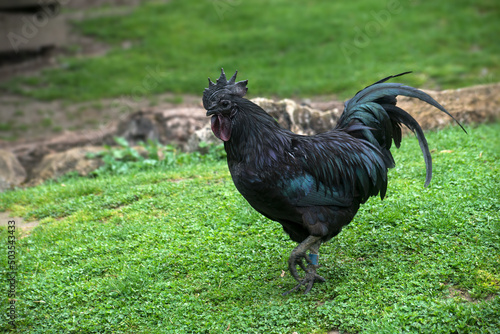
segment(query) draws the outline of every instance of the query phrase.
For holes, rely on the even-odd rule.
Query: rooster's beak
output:
[[[207,110],[206,115],[207,116],[211,116],[217,113],[217,112],[216,108],[211,109]]]

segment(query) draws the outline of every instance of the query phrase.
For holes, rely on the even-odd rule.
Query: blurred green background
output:
[[[58,99],[82,101],[108,97],[125,96],[140,98],[165,92],[201,95],[209,77],[216,79],[222,66],[229,74],[238,69],[240,79],[249,79],[249,96],[298,97],[335,94],[340,98],[350,97],[359,89],[383,77],[405,71],[415,72],[401,80],[408,84],[429,89],[455,88],[498,81],[500,70],[500,3],[496,0],[458,0],[432,1],[410,0],[370,1],[305,1],[173,0],[169,1],[144,1],[127,14],[117,15],[99,8],[93,10],[98,14],[72,24],[79,31],[111,45],[111,49],[104,55],[91,57],[67,56],[58,58],[58,68],[45,70],[41,75],[17,77],[1,84],[3,90],[45,100]]]

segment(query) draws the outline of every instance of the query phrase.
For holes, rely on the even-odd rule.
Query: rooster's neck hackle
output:
[[[242,162],[249,165],[253,164],[257,167],[268,167],[273,165],[286,157],[286,150],[289,146],[288,137],[283,133],[288,131],[281,128],[277,121],[260,107],[252,102],[243,98],[236,98],[235,101],[238,106],[238,111],[232,120],[232,125],[233,133],[230,141],[225,142],[225,148],[228,155],[228,160],[235,162]]]

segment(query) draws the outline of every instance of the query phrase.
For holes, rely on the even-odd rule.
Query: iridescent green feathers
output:
[[[415,97],[428,103],[444,112],[453,118],[440,104],[427,94],[417,89],[400,84],[384,83],[388,79],[408,73],[408,72],[385,78],[359,92],[350,100],[345,103],[345,109],[335,129],[319,135],[292,140],[295,155],[302,157],[302,166],[307,174],[291,179],[289,185],[285,188],[287,193],[297,195],[291,197],[297,206],[325,205],[347,206],[356,197],[362,204],[370,197],[379,194],[383,200],[387,189],[387,170],[396,166],[390,150],[393,142],[399,148],[402,139],[401,126],[403,124],[416,133],[426,164],[426,175],[425,186],[429,186],[432,176],[432,161],[427,142],[420,125],[410,114],[396,106],[396,95]],[[315,180],[314,189],[311,185],[311,179]],[[291,189],[295,186],[302,187],[302,189]]]
[[[396,83],[385,83],[388,79],[400,76],[410,72],[406,72],[394,76],[390,76],[381,80],[374,84],[360,91],[351,99],[345,103],[345,109],[338,123],[337,128],[344,129],[356,123],[366,126],[366,128],[360,130],[362,137],[371,143],[380,147],[386,161],[394,163],[389,150],[393,140],[397,148],[400,146],[401,138],[401,124],[405,125],[416,134],[423,154],[426,165],[426,177],[425,186],[428,186],[432,177],[432,161],[427,142],[423,132],[417,121],[407,112],[396,106],[396,96],[400,95],[417,98],[437,108],[451,117],[465,130],[459,122],[442,106],[430,96],[424,92],[415,88]]]
[[[294,152],[296,156],[301,157],[301,166],[306,173],[314,178],[315,182],[314,189],[309,189],[306,197],[297,202],[302,206],[313,205],[313,200],[323,203],[318,205],[328,205],[347,206],[351,205],[354,198],[358,198],[363,203],[371,196],[379,194],[384,198],[387,187],[387,165],[379,149],[367,141],[354,138],[348,132],[332,130],[294,143]],[[317,196],[325,196],[320,201]]]

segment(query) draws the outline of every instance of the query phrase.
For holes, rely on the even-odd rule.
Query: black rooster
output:
[[[388,168],[394,167],[395,163],[390,151],[393,141],[396,147],[401,146],[401,123],[415,132],[425,159],[427,173],[425,186],[430,184],[432,172],[432,161],[425,136],[417,121],[405,111],[396,106],[396,96],[401,95],[418,98],[441,110],[453,118],[439,103],[422,91],[396,83],[384,83],[389,79],[402,75],[408,72],[385,78],[362,90],[345,103],[345,109],[336,127],[327,132],[311,136],[299,135],[280,127],[276,120],[257,105],[243,97],[247,91],[247,80],[235,82],[237,71],[228,82],[223,70],[216,84],[209,79],[209,87],[204,91],[203,102],[207,116],[211,116],[211,128],[216,137],[224,141],[228,165],[235,186],[254,209],[268,218],[280,223],[292,240],[300,243],[292,252],[288,262],[289,270],[298,283],[289,293],[305,285],[305,293],[309,292],[315,282],[325,282],[324,278],[315,273],[318,267],[318,252],[320,245],[338,234],[345,225],[349,224],[362,204],[370,197],[378,195],[383,199],[386,193]],[[301,278],[298,273],[297,265],[305,271],[305,277]],[[310,252],[306,258],[306,250]]]

